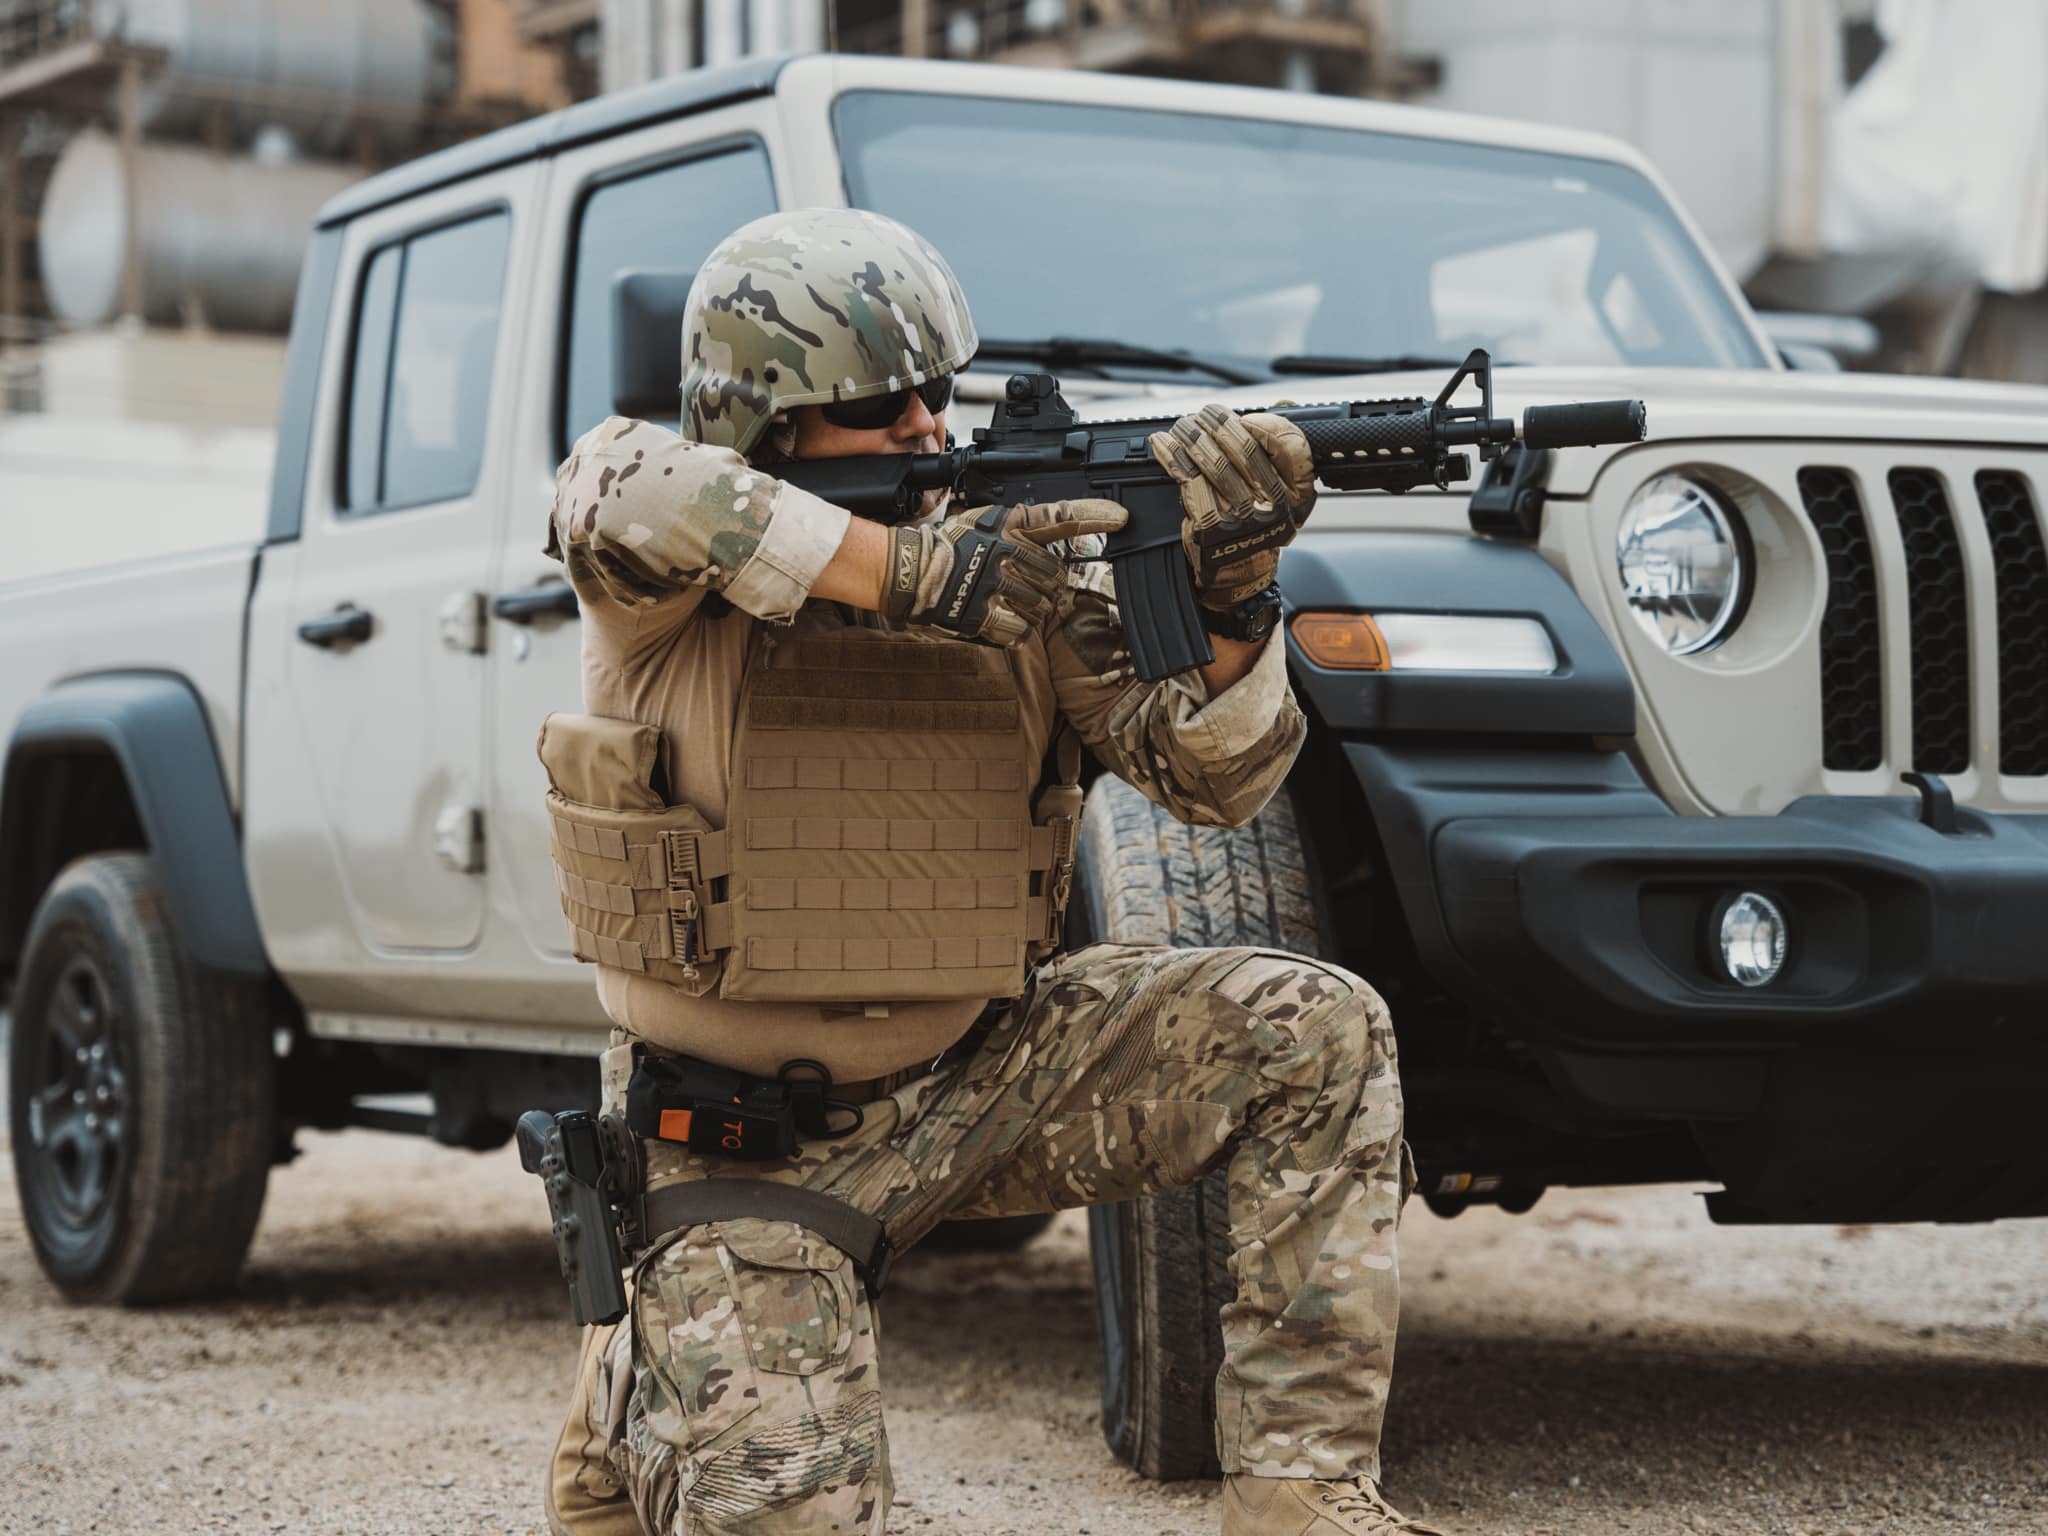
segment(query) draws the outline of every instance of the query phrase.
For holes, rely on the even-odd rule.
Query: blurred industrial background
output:
[[[0,477],[19,490],[64,474],[109,415],[136,424],[121,446],[139,475],[261,490],[299,251],[315,207],[355,177],[582,97],[746,54],[822,48],[1178,76],[1384,99],[1606,130],[1641,146],[1664,172],[1760,308],[1808,314],[1808,334],[1855,368],[2048,381],[2048,0],[1142,0],[271,0],[0,0]]]
[[[1181,77],[1384,100],[1614,133],[1647,153],[1778,335],[1831,351],[1847,369],[2048,382],[2048,0],[0,0],[0,583],[262,536],[290,311],[306,232],[325,199],[379,169],[576,101],[751,54],[832,50]],[[1390,1444],[1402,1503],[1461,1529],[2048,1534],[2047,1250],[2037,1224],[1711,1228],[1692,1192],[1559,1190],[1527,1218],[1488,1209],[1404,1226],[1404,1385]],[[566,1324],[534,1192],[514,1163],[361,1132],[322,1138],[277,1178],[244,1293],[213,1308],[77,1312],[37,1277],[9,1178],[0,1178],[0,1398],[11,1414],[0,1487],[36,1529],[513,1530],[553,1430]],[[1071,1449],[1096,1437],[1086,1229],[1069,1215],[1025,1255],[922,1258],[893,1289],[901,1509],[938,1531],[1084,1527],[1104,1536],[1215,1528],[1214,1485],[1153,1486],[1104,1456],[1076,1470]],[[492,1424],[446,1412],[446,1383],[491,1383]],[[294,1444],[338,1453],[277,1455],[279,1424]],[[1372,202],[1372,186],[1331,186],[1328,196]]]

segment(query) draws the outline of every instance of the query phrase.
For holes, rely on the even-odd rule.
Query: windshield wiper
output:
[[[1453,369],[1461,365],[1463,358],[1409,354],[1369,357],[1314,354],[1277,356],[1269,361],[1268,366],[1275,374],[1304,374],[1337,375],[1400,371]],[[1494,361],[1493,367],[1517,366],[1513,363]]]
[[[1106,366],[1152,367],[1185,372],[1202,372],[1231,385],[1246,385],[1263,382],[1264,376],[1231,364],[1185,352],[1096,338],[1054,337],[1041,340],[981,339],[976,357],[1041,363],[1055,370],[1074,367],[1099,369]]]

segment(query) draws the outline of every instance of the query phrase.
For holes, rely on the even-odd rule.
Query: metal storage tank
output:
[[[166,64],[144,86],[142,123],[154,133],[197,133],[205,127],[210,106],[220,104],[241,133],[275,120],[288,124],[305,143],[327,150],[343,149],[355,124],[377,118],[403,129],[454,88],[453,44],[447,15],[420,0],[115,0],[103,7],[105,31],[167,51]]]
[[[186,297],[196,299],[209,323],[224,330],[286,331],[304,246],[317,211],[324,202],[361,176],[354,168],[305,162],[266,164],[181,146],[145,143],[139,150],[139,183],[134,200],[146,320],[173,325],[185,317]],[[118,314],[129,208],[119,146],[110,135],[91,129],[69,142],[54,165],[43,204],[38,234],[41,269],[52,308],[63,319],[78,324],[102,323]]]

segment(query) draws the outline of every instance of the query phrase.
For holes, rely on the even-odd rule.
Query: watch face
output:
[[[1244,638],[1250,642],[1265,638],[1273,629],[1279,615],[1279,603],[1266,599],[1244,614]]]

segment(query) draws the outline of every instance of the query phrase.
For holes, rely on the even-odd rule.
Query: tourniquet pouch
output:
[[[665,739],[655,726],[590,716],[551,714],[543,724],[537,748],[551,784],[546,798],[556,882],[576,958],[647,975],[692,995],[702,995],[718,984],[720,966],[705,929],[712,879],[722,864],[724,840],[693,807],[666,804]]]
[[[1071,854],[1071,829],[1033,828],[1030,795],[1038,772],[1009,655],[1001,648],[845,626],[831,613],[806,608],[789,628],[761,627],[741,697],[728,809],[730,938],[720,993],[724,998],[845,1004],[1015,996],[1022,990],[1029,946],[1043,941],[1052,921],[1047,901],[1056,852]]]

